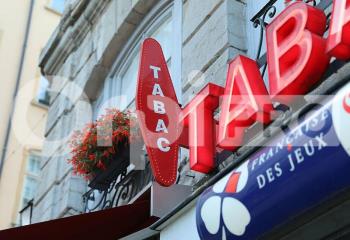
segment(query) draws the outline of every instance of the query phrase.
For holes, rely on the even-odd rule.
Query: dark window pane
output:
[[[39,89],[37,97],[37,101],[42,104],[49,105],[49,102],[50,98],[48,90],[49,86],[49,83],[47,79],[43,77],[41,77],[39,85]]]

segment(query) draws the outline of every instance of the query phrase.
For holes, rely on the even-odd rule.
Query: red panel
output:
[[[268,25],[266,30],[267,48],[267,57],[269,73],[270,93],[272,97],[279,100],[284,103],[290,102],[294,96],[282,97],[280,95],[299,95],[307,93],[314,84],[318,82],[329,64],[329,56],[325,53],[326,47],[326,40],[322,38],[324,32],[326,27],[326,17],[323,11],[300,2],[291,5],[287,8]]]
[[[239,180],[241,173],[233,173],[230,177],[225,188],[225,192],[228,193],[236,193]]]
[[[329,35],[327,43],[327,52],[331,55],[342,60],[346,60],[350,59],[350,0],[333,0],[333,10],[331,20]]]
[[[348,102],[349,102],[350,98],[350,94],[348,94],[348,95],[344,97],[343,102],[343,107],[346,112],[350,114],[350,106]]]
[[[227,76],[225,91],[221,108],[221,112],[219,126],[218,142],[219,146],[225,149],[234,150],[242,144],[244,134],[244,130],[256,121],[264,123],[270,122],[270,113],[273,109],[271,101],[263,80],[260,74],[259,69],[255,61],[243,56],[238,56],[230,63]]]
[[[216,165],[215,161],[216,145],[215,138],[216,140],[216,124],[214,118],[214,110],[218,108],[219,104],[219,98],[223,92],[223,88],[219,86],[210,83],[205,87],[204,87],[194,99],[186,106],[181,115],[180,122],[184,123],[186,129],[188,128],[189,145],[190,153],[190,165],[191,169],[203,173],[207,173],[214,169]]]
[[[136,99],[136,106],[142,134],[145,142],[153,173],[156,180],[160,185],[169,186],[175,183],[177,174],[178,150],[179,146],[178,139],[182,129],[179,129],[178,118],[180,110],[173,85],[161,47],[157,41],[149,38],[144,41],[142,45]]]

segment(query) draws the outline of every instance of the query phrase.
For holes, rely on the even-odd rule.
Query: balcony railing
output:
[[[30,225],[32,222],[33,208],[34,204],[34,199],[31,199],[23,208],[23,209],[19,211],[20,220],[19,225],[19,226],[23,226]]]
[[[250,20],[255,28],[259,27],[260,35],[259,44],[256,59],[260,68],[262,69],[262,75],[264,76],[267,66],[266,54],[265,52],[262,56],[261,54],[264,37],[264,33],[267,25],[268,25],[267,21],[268,19],[272,20],[275,16],[277,12],[277,7],[276,9],[275,3],[280,0],[270,0],[257,14],[250,19]],[[305,0],[303,1],[307,3],[320,9],[325,11],[327,9],[332,5],[332,0]],[[327,16],[327,30],[329,26],[329,21],[331,14],[332,13],[328,13]]]
[[[144,170],[133,170],[129,172],[125,168],[122,172],[117,178],[113,181],[108,189],[103,191],[91,189],[83,195],[83,201],[85,205],[85,212],[91,212],[120,206],[128,204],[136,195],[140,192],[151,182],[153,177],[150,166],[149,161],[147,161],[146,165]]]

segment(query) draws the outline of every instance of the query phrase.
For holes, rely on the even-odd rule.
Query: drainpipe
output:
[[[35,0],[31,0],[30,3],[28,15],[23,43],[21,54],[20,62],[17,74],[14,92],[13,91],[13,96],[11,106],[6,132],[4,143],[1,155],[0,166],[0,177],[1,179],[3,167],[7,151],[8,144],[10,135],[10,131],[12,126],[12,120],[14,112],[15,104],[16,99],[19,87],[22,74],[25,57],[27,45],[29,37],[30,28],[32,19],[33,10],[35,2]]]

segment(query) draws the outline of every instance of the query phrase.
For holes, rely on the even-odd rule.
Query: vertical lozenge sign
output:
[[[171,186],[176,180],[177,171],[178,151],[179,146],[178,139],[180,131],[178,123],[178,117],[180,110],[175,92],[168,69],[160,44],[154,39],[149,38],[144,41],[142,45],[138,78],[136,101],[136,107],[142,133],[146,146],[154,176],[157,182],[164,186]]]

